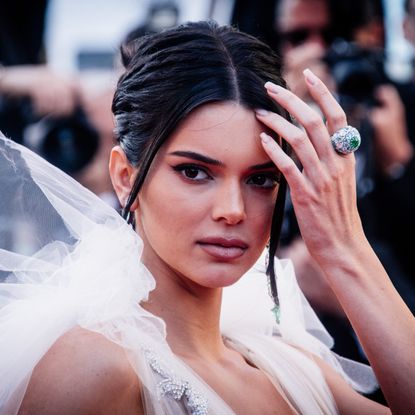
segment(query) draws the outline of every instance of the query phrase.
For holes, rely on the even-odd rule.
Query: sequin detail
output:
[[[160,357],[150,350],[146,349],[144,352],[147,360],[152,370],[163,378],[157,385],[157,391],[159,398],[166,396],[172,397],[175,401],[183,401],[184,406],[186,407],[191,415],[208,415],[208,403],[207,399],[191,386],[189,382],[179,378],[170,370]]]

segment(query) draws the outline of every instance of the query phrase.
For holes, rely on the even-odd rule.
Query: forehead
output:
[[[193,111],[178,127],[169,139],[164,147],[166,153],[179,150],[186,150],[197,151],[227,163],[237,160],[256,163],[269,160],[261,145],[259,135],[262,131],[266,131],[266,127],[257,120],[253,111],[233,102],[221,102],[205,104]]]
[[[319,28],[326,27],[329,23],[330,16],[329,15],[329,10],[327,0],[281,0],[281,3],[279,7],[278,28],[284,32],[293,30],[299,28]]]

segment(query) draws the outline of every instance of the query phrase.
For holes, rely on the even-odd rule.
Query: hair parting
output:
[[[281,64],[279,59],[269,47],[254,37],[241,32],[229,26],[220,26],[211,21],[189,23],[155,34],[128,41],[121,47],[122,61],[126,68],[118,83],[112,105],[112,109],[116,122],[115,134],[129,161],[138,171],[129,196],[122,212],[123,217],[134,226],[134,215],[130,210],[139,193],[154,159],[162,146],[184,118],[192,111],[202,105],[214,102],[233,101],[249,109],[263,108],[278,113],[289,119],[289,114],[269,97],[264,87],[265,82],[270,81],[285,87],[285,83],[280,74]],[[277,247],[283,219],[286,189],[286,180],[282,176],[273,214],[269,247],[269,262],[267,268],[273,297],[277,298],[274,265],[274,257]],[[287,152],[289,148],[283,139],[282,148]]]

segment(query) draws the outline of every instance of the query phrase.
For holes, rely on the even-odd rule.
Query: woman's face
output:
[[[251,267],[263,250],[269,237],[270,225],[278,187],[279,173],[262,148],[258,134],[266,128],[256,120],[254,112],[231,102],[205,104],[193,112],[183,121],[159,152],[139,194],[136,216],[138,230],[144,241],[143,261],[155,275],[162,273],[192,282],[205,287],[220,287],[227,286],[237,281],[241,275]]]

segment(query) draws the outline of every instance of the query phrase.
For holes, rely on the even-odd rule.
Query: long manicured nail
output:
[[[318,81],[318,77],[309,69],[308,68],[304,70],[303,73],[307,82],[312,86],[316,85]]]
[[[256,114],[259,116],[267,116],[269,113],[270,112],[264,109],[255,109]]]
[[[260,137],[263,143],[266,144],[270,143],[272,139],[271,138],[270,136],[263,132],[260,135]]]
[[[277,94],[281,91],[282,87],[273,83],[269,81],[267,82],[266,82],[264,86],[270,92]]]

